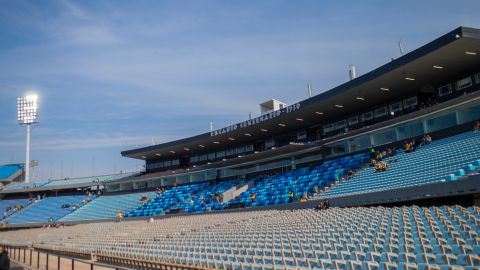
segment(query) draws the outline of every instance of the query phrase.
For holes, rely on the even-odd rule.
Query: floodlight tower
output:
[[[18,123],[21,125],[27,125],[26,151],[25,174],[25,181],[27,184],[30,180],[30,141],[31,125],[38,122],[38,95],[26,95],[28,96],[18,98],[17,101]]]

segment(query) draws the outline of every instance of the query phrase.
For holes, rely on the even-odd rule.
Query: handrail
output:
[[[57,270],[62,270],[66,269],[77,270],[89,269],[91,270],[100,269],[104,270],[108,269],[115,270],[130,270],[134,268],[149,269],[159,269],[182,270],[192,269],[195,270],[206,270],[210,268],[191,265],[185,265],[158,260],[136,258],[108,255],[101,252],[87,253],[80,252],[72,249],[59,247],[51,247],[41,244],[36,244],[32,246],[12,245],[5,245],[5,249],[7,250],[12,261],[30,269]]]

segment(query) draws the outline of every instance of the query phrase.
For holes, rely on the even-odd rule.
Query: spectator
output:
[[[476,121],[474,125],[474,132],[479,132],[480,130],[480,121]]]
[[[391,157],[392,155],[392,149],[391,148],[387,148],[386,153],[386,157]]]
[[[155,218],[151,217],[150,216],[149,223],[154,223],[154,219]]]
[[[0,270],[9,270],[10,268],[10,262],[9,258],[8,253],[3,245],[1,245],[0,248]]]
[[[316,205],[314,209],[318,211],[323,210],[324,206],[324,202],[322,200],[320,203]]]
[[[376,154],[376,151],[373,144],[371,145],[370,154],[370,159],[375,158]]]
[[[121,209],[117,211],[117,217],[120,219],[124,218],[123,217],[123,212]]]
[[[379,172],[386,171],[388,168],[388,164],[386,162],[382,161],[382,162],[377,163],[374,170],[375,172]]]
[[[293,202],[294,198],[294,194],[292,190],[291,189],[288,193],[288,195],[289,203]]]
[[[347,179],[350,179],[354,177],[355,173],[351,168],[347,173]]]
[[[430,144],[432,141],[432,139],[430,135],[428,133],[426,136],[426,144]]]
[[[377,163],[377,160],[375,158],[371,158],[370,163],[369,167],[370,166],[371,167],[375,167]]]
[[[302,199],[301,197],[300,202],[307,202],[308,201],[308,197],[306,191],[304,194],[303,192]]]
[[[220,193],[219,198],[219,202],[222,203],[223,203],[224,198],[224,194],[222,193]]]
[[[404,144],[404,149],[406,153],[411,153],[412,151],[412,146],[410,142],[405,141]]]
[[[252,195],[251,193],[250,198],[252,203],[255,202],[256,197],[254,192],[252,192]]]

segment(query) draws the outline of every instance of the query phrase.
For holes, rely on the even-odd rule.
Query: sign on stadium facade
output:
[[[298,103],[291,105],[286,107],[286,108],[268,113],[246,121],[225,127],[221,129],[215,130],[210,133],[211,137],[232,132],[240,128],[244,128],[270,120],[278,117],[282,115],[290,113],[299,109],[300,107],[300,103]]]

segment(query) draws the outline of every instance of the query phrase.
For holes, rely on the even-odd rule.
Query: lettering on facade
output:
[[[261,123],[268,120],[276,118],[284,114],[290,113],[299,109],[300,107],[300,103],[298,103],[291,105],[286,107],[286,108],[265,114],[255,118],[236,124],[225,127],[224,128],[212,131],[210,134],[212,137],[215,136],[231,132],[241,128],[244,128]]]

